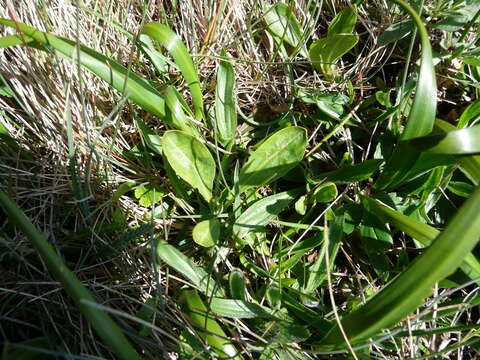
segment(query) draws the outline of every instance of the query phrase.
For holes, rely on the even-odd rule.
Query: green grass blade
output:
[[[235,78],[233,66],[227,61],[221,61],[218,68],[216,92],[215,103],[215,108],[216,128],[218,140],[222,145],[226,146],[231,143],[235,136],[237,125],[237,118],[235,100],[234,96]],[[224,51],[221,55],[225,56]]]
[[[405,128],[400,138],[400,142],[391,157],[388,161],[382,174],[377,181],[375,185],[375,189],[382,190],[395,187],[403,181],[408,171],[413,165],[418,158],[419,152],[402,143],[408,140],[429,134],[433,128],[435,118],[437,101],[436,94],[437,93],[436,80],[432,57],[432,52],[430,43],[428,33],[421,19],[409,4],[402,0],[393,0],[407,11],[414,21],[419,33],[422,49],[419,71],[415,96],[408,118]]]
[[[0,23],[18,30],[29,37],[35,40],[39,44],[54,50],[56,54],[69,60],[76,61],[79,59],[80,64],[101,78],[117,90],[128,95],[130,99],[142,108],[153,115],[165,121],[165,105],[164,100],[160,93],[151,86],[149,82],[130,72],[124,67],[97,52],[82,45],[80,47],[80,54],[77,55],[77,43],[73,41],[40,31],[27,25],[6,19],[0,19]]]
[[[45,237],[30,221],[16,204],[0,189],[0,204],[13,222],[20,228],[30,241],[55,278],[62,284],[62,286],[75,303],[82,313],[91,324],[98,334],[109,347],[109,349],[121,359],[130,360],[141,359],[140,355],[136,352],[123,333],[108,315],[102,310],[89,304],[96,304],[96,301],[84,285],[75,275],[63,262],[57,254],[52,246]]]
[[[173,58],[176,64],[186,81],[191,92],[195,110],[196,117],[199,121],[204,118],[203,105],[203,99],[201,86],[198,74],[191,57],[186,47],[180,37],[167,26],[163,24],[153,22],[147,24],[143,27],[142,32],[150,37],[166,48]]]
[[[0,38],[0,48],[7,48],[12,46],[23,45],[27,43],[33,42],[34,40],[28,37],[22,37],[18,35],[8,35],[10,36],[5,36]]]
[[[453,272],[477,243],[480,235],[480,187],[463,205],[450,222],[446,229],[437,237],[429,248],[422,254],[402,273],[363,305],[342,318],[342,326],[350,341],[355,344],[376,334],[382,329],[392,326],[411,313],[420,305],[425,297],[429,296],[435,283],[443,279]],[[319,349],[326,350],[344,347],[344,340],[337,323],[320,342]]]

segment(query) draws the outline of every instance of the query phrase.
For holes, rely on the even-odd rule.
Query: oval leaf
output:
[[[357,18],[354,8],[348,7],[339,12],[334,18],[328,28],[328,36],[332,36],[338,34],[351,34],[354,30]]]
[[[315,41],[310,47],[309,53],[311,62],[314,62],[314,66],[319,70],[325,73],[329,73],[332,64],[334,63],[356,45],[359,39],[358,35],[346,34],[336,34]]]
[[[192,235],[195,242],[200,245],[204,247],[211,247],[217,244],[220,238],[221,226],[220,222],[217,219],[214,218],[206,220],[200,222],[194,227]]]
[[[307,144],[307,134],[305,129],[301,127],[288,127],[275,133],[267,139],[251,154],[249,159],[246,164],[242,167],[239,177],[239,190],[242,192],[251,187],[253,187],[265,185],[279,178],[295,167],[302,160]]]
[[[296,189],[269,196],[257,201],[242,213],[236,220],[233,226],[233,232],[237,237],[242,238],[252,232],[260,230],[273,219],[290,204],[291,201],[303,191],[303,189]]]
[[[215,162],[210,152],[207,147],[194,137],[184,132],[175,130],[165,132],[162,139],[162,146],[163,152],[172,168],[173,168],[177,175],[193,187],[198,190],[208,203],[212,198],[212,191],[215,174]]]
[[[267,27],[271,34],[275,36],[275,37],[284,41],[294,48],[298,48],[300,45],[300,52],[302,56],[307,57],[307,53],[302,41],[302,31],[298,22],[288,5],[278,2],[267,10],[264,17]]]

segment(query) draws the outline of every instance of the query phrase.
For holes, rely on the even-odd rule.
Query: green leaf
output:
[[[472,185],[467,183],[462,182],[450,181],[448,184],[447,188],[453,193],[459,196],[466,198],[470,197],[474,190],[475,190],[475,186]]]
[[[457,127],[459,128],[463,128],[467,126],[472,122],[477,120],[480,119],[480,100],[477,100],[473,102],[465,109],[460,117]]]
[[[279,214],[294,200],[296,196],[300,195],[303,189],[296,189],[280,193],[263,198],[255,202],[240,215],[236,220],[233,226],[233,231],[234,235],[241,239],[245,237],[250,233],[260,230],[271,221]]]
[[[234,268],[231,272],[229,276],[229,282],[230,294],[232,298],[240,300],[245,300],[246,296],[246,290],[245,279],[243,273],[240,269]]]
[[[250,156],[246,164],[242,167],[239,177],[239,188],[240,192],[244,192],[247,188],[262,186],[272,182],[284,175],[296,166],[302,160],[307,144],[307,134],[305,129],[301,127],[293,126],[278,131],[266,139]]]
[[[211,219],[205,220],[198,223],[195,226],[192,233],[193,239],[196,243],[204,247],[211,247],[217,244],[220,238],[221,230],[221,224],[217,219],[213,218]]]
[[[410,144],[420,151],[427,151],[433,153],[459,155],[463,155],[480,154],[480,125],[475,126],[443,133],[434,133],[434,134],[410,140]]]
[[[186,117],[185,111],[191,112],[184,100],[177,90],[172,86],[168,86],[165,92],[165,99],[167,107],[167,115],[172,124],[177,128],[182,130],[193,136],[199,136],[199,132],[194,126],[192,122]]]
[[[235,136],[237,124],[237,118],[234,94],[235,78],[233,66],[227,61],[221,60],[219,66],[217,76],[217,81],[215,103],[215,122],[218,140],[222,145],[227,146],[227,144],[231,143]],[[225,52],[223,51],[221,56],[225,56]]]
[[[316,261],[312,266],[308,268],[306,285],[305,283],[303,290],[306,294],[313,293],[323,282],[327,277],[327,271],[333,271],[334,261],[339,249],[344,236],[343,228],[344,226],[344,216],[342,215],[335,218],[327,232],[324,232],[324,236],[328,236],[328,241],[324,242]],[[327,269],[325,258],[325,254],[328,250],[330,269]]]
[[[295,203],[295,209],[297,213],[304,216],[307,210],[307,199],[306,195],[302,195]]]
[[[405,142],[419,136],[424,136],[430,133],[433,127],[435,118],[437,101],[437,92],[435,72],[433,63],[431,46],[429,40],[428,33],[421,19],[412,7],[403,0],[392,0],[403,7],[411,16],[418,30],[421,42],[422,51],[415,95],[409,114],[405,128],[401,135],[400,140],[392,155],[387,162],[383,172],[378,179],[374,186],[374,190],[381,190],[390,189],[402,183],[411,168],[419,157],[419,152],[409,147]]]
[[[338,195],[338,191],[336,185],[332,182],[326,182],[316,187],[312,195],[312,199],[314,203],[319,202],[329,202],[334,200]]]
[[[227,336],[221,327],[213,317],[209,313],[201,298],[195,290],[187,290],[182,292],[178,302],[181,304],[183,310],[189,318],[192,324],[197,330],[199,334],[212,348],[222,359],[228,358],[234,360],[239,360],[243,359],[231,341],[229,341]]]
[[[144,140],[146,145],[153,151],[159,155],[162,155],[162,150],[161,137],[148,127],[144,122],[139,119],[135,119],[137,125]]]
[[[166,25],[152,22],[145,25],[142,29],[142,33],[146,34],[166,48],[171,55],[186,81],[191,93],[194,104],[196,117],[199,120],[204,118],[203,109],[203,99],[201,86],[196,68],[195,67],[189,54],[187,49],[179,36]]]
[[[264,306],[251,302],[241,300],[233,299],[216,298],[212,298],[210,305],[211,310],[216,314],[224,317],[239,318],[265,318],[276,319],[273,313],[274,311]]]
[[[347,7],[338,13],[334,18],[328,28],[327,36],[329,37],[334,35],[341,34],[351,34],[354,30],[357,19],[355,8]]]
[[[301,56],[307,57],[307,52],[304,46],[304,41],[302,41],[302,36],[303,32],[297,20],[289,7],[286,4],[278,2],[267,10],[264,17],[267,27],[271,34],[275,36],[275,37],[284,41],[296,49],[299,48]]]
[[[411,237],[419,242],[426,247],[430,245],[440,233],[439,231],[432,227],[400,213],[394,210],[375,199],[371,198],[363,198],[364,207],[372,214],[384,222],[391,224]],[[459,267],[473,280],[480,278],[480,263],[473,253],[468,253]]]
[[[379,35],[378,40],[378,44],[381,46],[387,45],[392,42],[398,41],[410,34],[414,28],[414,24],[412,20],[406,20],[390,25],[386,30]]]
[[[135,197],[138,199],[141,206],[148,207],[159,202],[163,197],[165,195],[165,191],[159,187],[150,185],[146,185],[144,186],[140,186],[135,189]]]
[[[189,258],[174,247],[163,240],[159,240],[156,249],[157,256],[168,265],[183,275],[195,286],[203,293],[207,296],[216,295],[214,296],[221,297],[224,295],[221,287],[216,282],[214,278],[201,267],[197,265]]]
[[[366,180],[372,176],[379,168],[383,161],[382,159],[371,159],[363,162],[359,164],[348,166],[343,167],[337,170],[332,171],[327,173],[323,173],[315,176],[315,181],[319,181],[325,179],[325,178],[329,181],[340,184],[349,183]]]
[[[176,130],[168,131],[163,135],[162,142],[163,153],[171,166],[175,171],[177,175],[193,187],[198,190],[208,203],[212,198],[213,183],[215,175],[215,162],[210,152],[207,147],[194,137],[184,132]]]
[[[53,49],[56,54],[71,61],[79,61],[80,64],[101,78],[117,90],[129,96],[129,99],[151,114],[165,120],[165,105],[163,97],[146,81],[112,60],[87,47],[80,45],[80,51],[77,56],[77,43],[73,41],[43,32],[24,24],[5,19],[0,19],[0,23],[9,26],[26,35],[27,37],[35,40],[38,44],[46,47],[40,50]],[[33,45],[31,41],[25,45]],[[16,34],[21,40],[22,36]]]
[[[475,184],[480,184],[480,156],[476,155],[474,156],[469,156],[459,157],[458,161],[460,165],[460,168],[465,175]],[[435,125],[439,129],[444,132],[448,132],[458,130],[454,126],[445,121],[437,119]]]
[[[462,206],[443,232],[436,238],[428,249],[416,258],[407,269],[371,298],[366,303],[342,318],[341,322],[343,329],[351,344],[357,344],[378,333],[380,329],[388,328],[416,310],[425,297],[429,296],[435,283],[443,279],[456,270],[464,258],[473,248],[477,243],[480,236],[480,188],[478,188],[471,197]],[[344,347],[344,339],[338,325],[334,326],[320,342],[319,350],[328,350]]]
[[[357,35],[347,34],[336,34],[317,40],[311,44],[309,51],[310,60],[314,63],[313,65],[319,70],[326,74],[331,74],[332,72],[331,67],[338,59],[344,55],[357,44],[359,38]]]

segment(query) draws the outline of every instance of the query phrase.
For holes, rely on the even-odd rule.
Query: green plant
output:
[[[15,29],[19,34],[0,38],[0,47],[23,45],[52,53],[75,62],[94,73],[124,95],[144,112],[161,120],[167,127],[159,134],[137,115],[135,122],[143,140],[128,156],[142,168],[147,164],[165,173],[161,186],[127,182],[115,193],[114,201],[128,193],[136,185],[134,196],[145,209],[166,200],[166,192],[173,192],[175,205],[189,207],[184,233],[175,239],[163,240],[158,232],[152,245],[157,258],[183,276],[188,283],[177,300],[198,337],[187,330],[181,332],[179,351],[185,358],[201,354],[208,345],[217,356],[239,358],[248,352],[258,352],[260,357],[298,355],[305,350],[316,352],[357,351],[374,340],[381,340],[383,330],[394,327],[419,307],[437,283],[446,279],[459,267],[464,276],[478,282],[480,267],[474,248],[480,235],[479,191],[466,181],[478,185],[478,126],[471,126],[479,112],[477,102],[466,110],[458,128],[436,119],[437,87],[429,35],[420,16],[404,0],[395,0],[412,18],[407,30],[398,31],[382,42],[398,41],[415,26],[421,40],[421,55],[413,102],[407,90],[399,105],[391,106],[389,90],[380,92],[345,111],[355,96],[298,93],[298,101],[317,108],[322,115],[313,120],[328,130],[320,139],[310,138],[314,131],[308,117],[297,116],[294,112],[265,126],[252,127],[239,135],[235,94],[235,73],[233,61],[224,50],[218,65],[213,112],[205,106],[200,77],[186,47],[177,35],[166,25],[155,23],[146,24],[141,31],[166,49],[190,91],[191,103],[170,83],[161,92],[150,82],[110,59],[77,43],[7,19],[1,19],[0,23]],[[326,80],[336,80],[339,74],[334,64],[358,44],[360,35],[354,35],[357,6],[345,8],[335,16],[325,36],[306,47],[307,40],[292,7],[279,3],[265,11],[264,24],[285,58],[295,55],[309,57],[313,64],[307,71],[319,71]],[[371,122],[381,124],[384,134],[376,144],[375,158],[355,163],[350,152],[338,158],[336,170],[315,169],[320,147],[340,148],[333,138],[348,127],[365,130],[356,117],[358,112],[366,114],[373,101],[387,108]],[[343,243],[365,264],[367,277],[386,284],[378,291],[371,289],[367,301],[361,305],[357,298],[346,301],[338,311],[332,285],[332,274]],[[441,232],[426,224],[444,189],[453,189],[467,198],[453,218],[443,217],[439,223],[449,225]],[[417,250],[429,246],[411,261],[405,250],[397,259],[385,254],[398,239],[388,224],[410,236]],[[221,318],[246,319],[262,336],[245,345],[231,340],[236,328]],[[104,313],[85,314],[115,352],[122,353],[127,340],[116,346],[97,321]],[[136,44],[153,62],[164,55],[144,38]],[[408,117],[402,128],[385,121],[401,110],[400,104],[408,110]],[[8,198],[3,194],[0,200],[10,215],[20,217]],[[23,229],[35,243],[38,236],[23,218]],[[198,244],[197,252],[206,255],[194,260],[187,249]],[[62,276],[57,267],[65,266],[55,260],[50,267],[57,277]],[[62,279],[63,286],[69,288],[76,278]],[[323,299],[328,291],[332,303],[328,306]],[[158,218],[168,218],[170,211],[162,211]],[[273,224],[282,230],[273,232],[268,224]],[[74,291],[73,299],[83,308],[78,296]],[[299,350],[291,350],[291,343],[299,343]],[[472,59],[472,50],[467,53],[462,59]]]

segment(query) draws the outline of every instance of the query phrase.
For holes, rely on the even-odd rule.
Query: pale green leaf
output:
[[[239,177],[239,190],[242,192],[251,187],[256,187],[268,184],[284,175],[296,166],[302,160],[307,144],[307,134],[305,128],[293,126],[285,128],[275,133],[265,140],[250,156],[246,164],[242,167]]]
[[[162,149],[166,158],[176,174],[190,185],[199,191],[199,192],[208,203],[212,198],[213,183],[215,175],[215,162],[210,152],[207,147],[194,137],[184,132],[177,130],[172,130],[165,133],[162,138]]]
[[[221,230],[221,224],[217,219],[213,218],[212,219],[204,220],[196,224],[193,230],[192,236],[194,241],[198,244],[204,247],[211,247],[217,244],[220,238]]]

